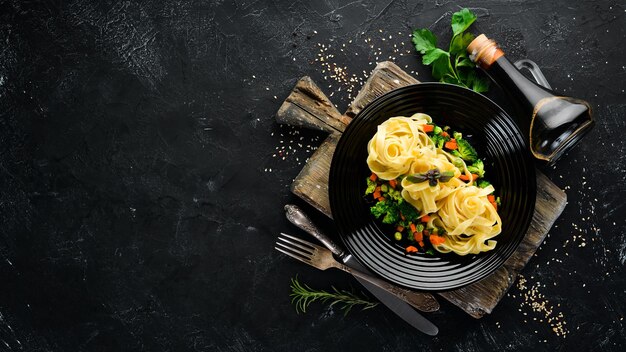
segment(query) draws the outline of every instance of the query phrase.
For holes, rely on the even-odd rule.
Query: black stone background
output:
[[[505,350],[618,351],[624,348],[626,232],[624,204],[626,173],[624,54],[626,6],[616,1],[366,1],[165,1],[58,1],[0,1],[0,351],[456,351]],[[317,289],[359,289],[358,282],[341,272],[319,272],[273,251],[275,236],[282,231],[304,236],[284,219],[282,207],[288,202],[306,206],[288,191],[290,183],[324,135],[277,125],[273,116],[299,77],[310,74],[343,112],[349,101],[346,86],[333,80],[315,60],[322,44],[331,46],[332,60],[358,76],[389,56],[423,81],[431,81],[430,70],[421,65],[418,54],[392,55],[393,45],[412,51],[408,38],[412,28],[429,27],[447,44],[450,14],[466,5],[480,15],[471,32],[484,32],[498,41],[511,59],[530,58],[538,63],[558,93],[587,99],[593,107],[598,126],[554,168],[540,168],[568,194],[569,203],[546,241],[522,273],[527,289],[514,286],[491,315],[477,321],[443,300],[440,312],[426,315],[441,328],[439,336],[431,338],[417,332],[381,306],[367,311],[354,310],[345,317],[339,309],[316,303],[304,314],[296,314],[289,297],[292,276]],[[551,317],[562,314],[568,331],[565,337],[555,335],[544,314],[523,303],[532,286],[552,310]],[[333,234],[332,223],[305,206],[326,231]],[[507,104],[495,88],[488,95],[501,104]],[[292,146],[291,153],[273,156],[282,145]]]

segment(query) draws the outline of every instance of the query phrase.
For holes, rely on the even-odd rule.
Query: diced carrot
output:
[[[382,197],[377,198],[377,200],[381,202],[385,200],[385,198],[381,196]]]
[[[412,233],[416,232],[416,225],[412,223],[410,223],[410,228]]]
[[[457,143],[455,139],[452,139],[450,140],[444,144],[444,146],[446,149],[453,150],[457,149]]]
[[[423,216],[422,215],[421,220],[422,222],[427,223],[429,220],[430,222],[430,216],[427,214]]]
[[[403,221],[407,219],[405,217],[400,211],[400,217]]]
[[[443,243],[445,242],[445,238],[442,236],[432,235],[429,237],[430,243],[434,245],[438,245]]]
[[[433,125],[425,124],[426,125],[422,125],[422,130],[425,132],[432,132],[434,130],[434,126]]]
[[[406,252],[409,253],[413,253],[418,252],[418,249],[414,246],[409,246],[405,248]]]
[[[496,202],[495,201],[495,196],[492,194],[491,194],[487,196],[488,201],[492,203]]]
[[[404,231],[404,227],[402,226],[397,226],[396,230],[399,232],[400,232]]]
[[[423,235],[426,236],[430,236],[430,231],[425,229],[424,231],[423,229]]]
[[[446,131],[442,131],[441,134],[443,137],[449,137],[449,135]]]
[[[369,178],[372,181],[376,181],[378,177],[377,176],[375,173],[372,173]]]
[[[381,198],[381,194],[380,190],[376,190],[373,194],[374,199],[378,199]]]
[[[491,202],[492,205],[497,212],[498,206],[496,202],[495,202]]]
[[[469,176],[466,174],[461,174],[458,178],[464,181],[469,181]],[[478,177],[478,175],[476,174],[471,174],[472,180],[476,180]]]
[[[418,244],[422,247],[424,247],[424,242],[423,241],[419,241]]]
[[[421,232],[415,232],[413,233],[415,241],[421,242],[422,240],[423,242],[423,233]]]
[[[389,185],[393,188],[395,189],[397,184],[397,181],[394,179],[390,180],[389,181]]]

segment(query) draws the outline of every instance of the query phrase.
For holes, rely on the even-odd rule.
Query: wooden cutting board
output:
[[[326,215],[332,218],[329,201],[328,186],[329,172],[334,150],[341,135],[354,116],[369,103],[390,90],[419,82],[390,61],[378,64],[346,112],[342,115],[327,97],[308,76],[300,79],[277,113],[276,120],[280,123],[327,131],[329,135],[308,161],[291,186],[291,191]],[[477,319],[491,312],[512,285],[520,272],[528,262],[545,238],[549,230],[566,205],[566,194],[541,173],[537,172],[537,194],[534,215],[528,231],[522,242],[506,263],[489,276],[471,285],[459,289],[437,294]]]

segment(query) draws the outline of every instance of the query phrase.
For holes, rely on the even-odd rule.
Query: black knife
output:
[[[381,288],[355,277],[360,283],[387,307],[412,326],[421,331],[429,335],[434,336],[438,334],[438,328],[432,323],[415,310],[407,303]],[[362,265],[351,255],[343,250],[328,237],[319,230],[300,208],[294,205],[289,204],[285,206],[286,216],[289,221],[295,225],[313,236],[317,239],[326,247],[330,250],[347,266],[372,275],[372,273]],[[435,298],[430,294],[426,293],[414,292],[413,295],[421,296],[421,300],[424,304],[419,308],[424,311],[434,311],[439,309],[439,305]]]

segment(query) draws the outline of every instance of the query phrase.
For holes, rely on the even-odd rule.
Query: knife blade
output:
[[[359,278],[355,277],[363,286],[393,312],[412,326],[421,331],[433,337],[438,334],[438,328],[432,323],[415,310],[407,303],[393,295],[387,291]],[[295,205],[285,204],[286,218],[295,225],[313,236],[336,255],[344,264],[352,268],[371,274],[371,272],[358,262],[355,258],[333,242],[331,239],[321,232],[301,209]],[[423,305],[421,308],[426,311],[433,311],[439,309],[439,305],[435,298],[431,295],[417,292],[413,294],[420,296]]]

